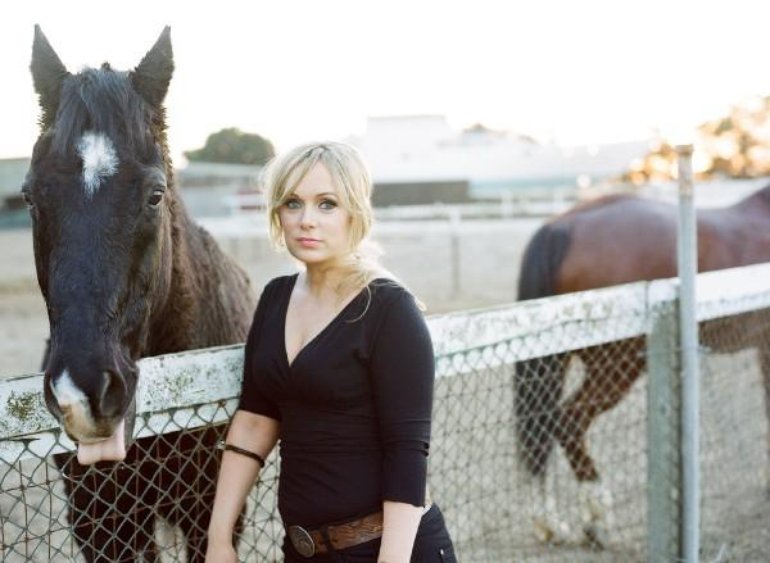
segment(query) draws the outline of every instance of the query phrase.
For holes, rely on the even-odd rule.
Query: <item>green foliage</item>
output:
[[[185,152],[185,156],[191,161],[196,161],[230,163],[263,165],[273,157],[275,153],[272,143],[259,135],[250,133],[245,133],[236,128],[225,128],[208,136],[204,147],[199,149]]]

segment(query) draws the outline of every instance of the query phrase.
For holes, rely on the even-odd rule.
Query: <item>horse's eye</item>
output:
[[[160,204],[163,198],[164,192],[163,190],[155,190],[150,196],[148,200],[148,205],[153,208],[157,208]]]
[[[24,191],[22,193],[22,198],[27,207],[30,208],[34,207],[34,203],[31,196],[28,192]]]

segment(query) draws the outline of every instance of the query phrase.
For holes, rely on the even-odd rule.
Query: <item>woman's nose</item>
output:
[[[300,219],[300,225],[307,228],[315,225],[316,221],[315,215],[310,207],[305,207],[302,211]]]

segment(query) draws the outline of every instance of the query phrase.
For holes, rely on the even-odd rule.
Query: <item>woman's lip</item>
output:
[[[311,238],[300,238],[296,239],[299,244],[303,246],[315,246],[320,243],[320,240]]]

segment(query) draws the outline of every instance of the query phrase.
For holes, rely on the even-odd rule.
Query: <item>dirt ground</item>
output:
[[[0,231],[0,377],[35,372],[39,371],[48,331],[47,319],[45,305],[39,291],[35,275],[31,236],[30,231]]]

